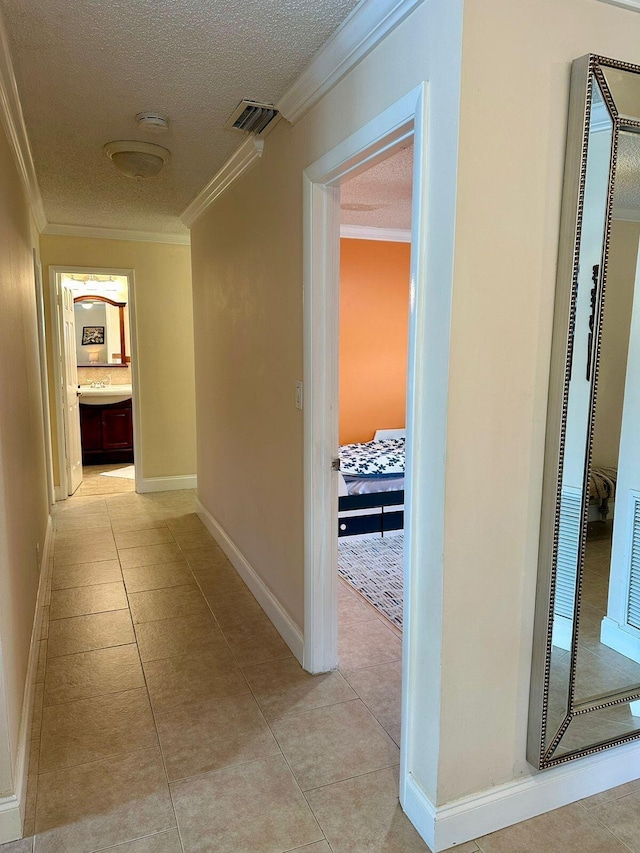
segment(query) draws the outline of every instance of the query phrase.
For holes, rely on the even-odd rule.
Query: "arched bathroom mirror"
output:
[[[76,358],[78,367],[104,366],[115,367],[125,367],[131,362],[127,351],[126,330],[128,322],[126,302],[115,301],[103,295],[94,295],[84,294],[73,298],[76,333]]]
[[[541,769],[640,737],[640,255],[640,67],[589,54],[573,62],[565,169],[548,410],[529,728],[528,761]]]

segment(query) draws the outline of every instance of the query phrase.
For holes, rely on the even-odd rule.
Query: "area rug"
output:
[[[131,465],[126,467],[105,472],[101,472],[100,476],[112,477],[128,479],[133,480],[135,479],[135,465]]]
[[[402,629],[403,585],[403,534],[381,538],[353,539],[345,537],[338,540],[338,569],[340,576],[359,591],[388,619]]]

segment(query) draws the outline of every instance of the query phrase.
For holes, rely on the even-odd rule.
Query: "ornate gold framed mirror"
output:
[[[542,769],[640,737],[640,259],[640,67],[590,54],[573,62],[549,392],[527,760]]]

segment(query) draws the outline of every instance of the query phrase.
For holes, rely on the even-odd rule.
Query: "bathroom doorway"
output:
[[[133,274],[130,270],[55,267],[51,269],[52,302],[58,308],[53,313],[53,339],[58,351],[55,358],[56,416],[58,455],[58,500],[73,495],[93,495],[135,490],[140,468],[139,417]]]

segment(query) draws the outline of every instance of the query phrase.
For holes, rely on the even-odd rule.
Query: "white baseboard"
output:
[[[414,778],[409,776],[404,790],[403,809],[429,847],[436,853],[566,805],[636,779],[640,776],[640,743],[635,742],[543,771],[436,808]]]
[[[21,838],[26,804],[33,710],[33,704],[39,656],[42,625],[43,607],[49,575],[49,563],[53,541],[53,517],[49,516],[41,560],[39,582],[31,639],[19,734],[17,755],[14,776],[14,795],[0,799],[0,844]]]
[[[61,501],[67,499],[68,495],[65,494],[63,488],[59,485],[54,485],[54,495],[56,502]]]
[[[604,617],[601,624],[601,635],[600,639],[601,643],[613,649],[633,661],[640,662],[640,637],[637,632],[630,625],[626,631],[625,627],[609,617]]]
[[[302,663],[304,644],[304,640],[302,632],[267,586],[217,521],[198,499],[197,506],[197,512],[205,526],[218,543],[229,559],[275,627],[300,663]]]
[[[23,820],[19,801],[17,797],[15,795],[7,797],[0,798],[0,845],[12,841],[22,838],[22,830]]]
[[[197,475],[186,475],[184,476],[175,476],[152,478],[143,478],[139,481],[136,481],[136,491],[140,493],[148,493],[162,491],[180,490],[193,489],[197,488]]]
[[[4,797],[0,798],[0,844],[6,844],[7,841],[15,841],[19,838],[22,838],[22,815],[18,799],[15,795],[10,797]]]
[[[571,651],[572,645],[574,620],[556,613],[553,620],[552,645],[567,651]]]

